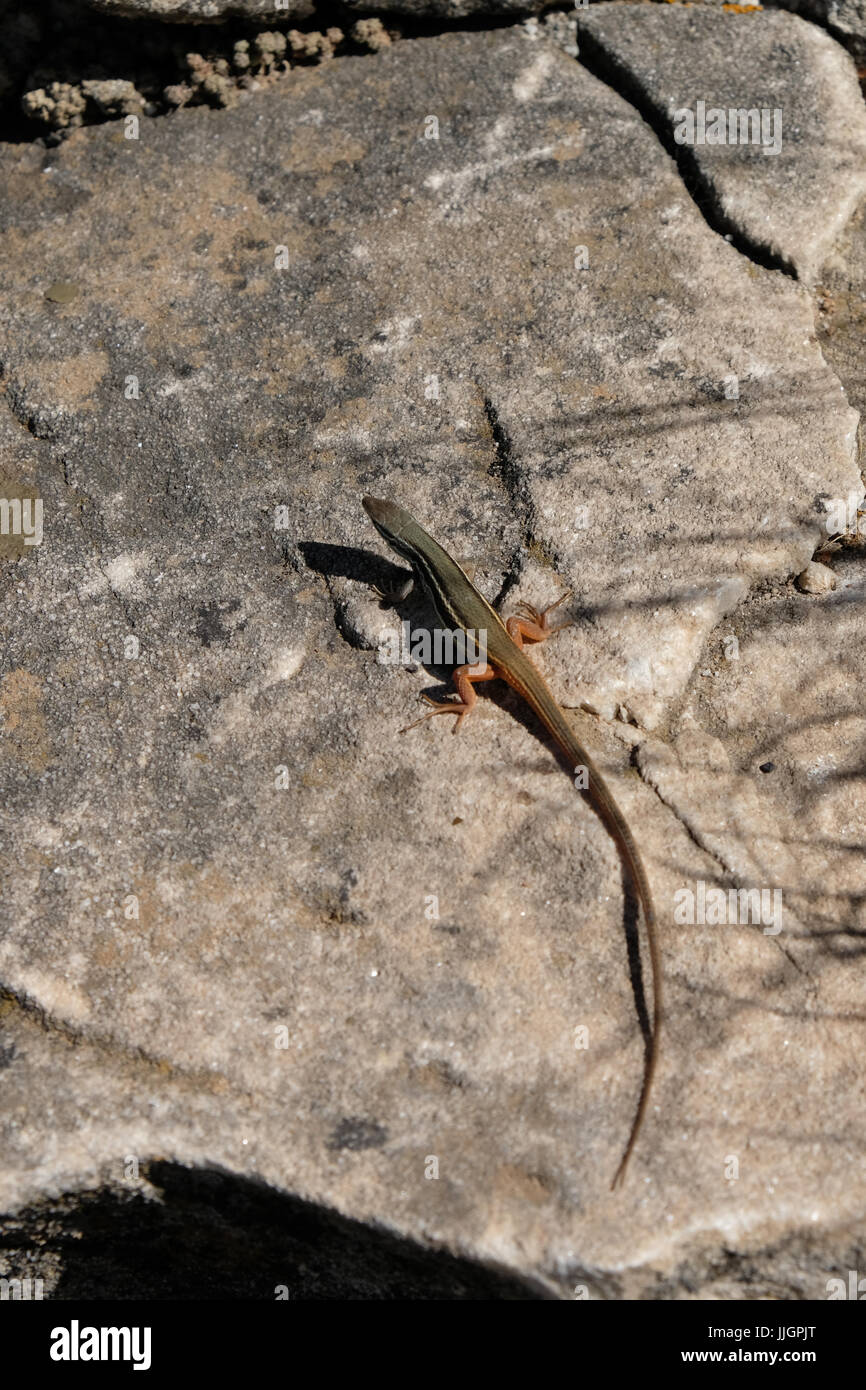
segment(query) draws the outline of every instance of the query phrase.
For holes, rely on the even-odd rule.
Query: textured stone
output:
[[[866,412],[866,203],[864,203],[841,234],[823,268],[817,289],[818,315],[818,334],[823,353],[844,385],[851,404],[861,413]]]
[[[860,63],[866,60],[866,3],[862,0],[785,0],[784,7],[828,28],[829,32],[848,48]]]
[[[802,1207],[803,1224],[819,1223],[834,1205],[840,1229],[826,1249],[828,1275],[845,1253],[844,1227],[862,1231],[850,1185],[859,1186],[864,1133],[860,1110],[840,1132],[838,1118],[846,1090],[860,1088],[862,1074],[853,1039],[862,1024],[862,992],[859,973],[866,913],[866,774],[866,727],[861,696],[866,669],[866,650],[861,637],[866,609],[866,550],[861,542],[832,558],[837,587],[817,603],[788,586],[772,585],[747,599],[731,622],[721,625],[705,651],[701,670],[679,717],[675,749],[645,746],[640,755],[644,773],[711,859],[710,881],[725,883],[745,877],[747,855],[755,881],[782,888],[785,926],[781,934],[765,938],[765,971],[740,970],[735,961],[749,928],[719,926],[717,948],[729,951],[728,965],[707,957],[704,987],[688,986],[701,999],[709,1047],[716,1047],[717,1027],[736,1037],[740,1055],[718,1097],[720,1122],[730,1102],[742,1118],[742,1150],[776,1152],[775,1171],[801,1164],[802,1193],[821,1191],[821,1203]],[[734,1093],[755,1083],[773,1100],[760,1123],[746,1118]],[[787,1127],[788,1147],[784,1156],[773,1134]],[[817,1178],[818,1168],[824,1166],[833,1196]],[[714,1067],[695,1053],[695,1071]]]
[[[784,932],[675,924],[674,893],[701,878],[748,885],[818,872],[819,835],[835,838],[855,911],[857,819],[843,775],[814,810],[808,856],[783,818],[757,843],[767,778],[742,756],[771,760],[773,722],[822,692],[813,670],[830,628],[792,653],[793,621],[727,679],[762,676],[744,732],[725,703],[701,705],[698,677],[719,618],[778,589],[803,623],[837,615],[843,639],[859,617],[852,586],[817,604],[787,588],[825,534],[825,499],[863,493],[854,459],[854,417],[814,341],[811,303],[802,287],[753,265],[707,228],[655,138],[622,100],[542,39],[507,31],[439,38],[295,72],[230,111],[182,110],[128,141],[116,125],[77,130],[56,151],[18,145],[0,150],[3,495],[45,500],[43,544],[3,536],[2,734],[4,1073],[2,1209],[130,1184],[144,1208],[148,1158],[221,1169],[428,1246],[523,1277],[526,1296],[735,1296],[823,1296],[826,1278],[863,1230],[862,1121],[852,1107],[852,970],[833,953],[836,927],[801,936],[811,882],[803,876]],[[616,850],[507,695],[485,699],[460,740],[436,722],[399,738],[429,677],[374,660],[384,616],[365,586],[393,574],[358,502],[362,492],[398,496],[459,556],[473,555],[481,588],[541,601],[573,586],[575,625],[537,656],[564,702],[623,713],[644,727],[571,714],[640,834],[660,913],[669,1016],[658,1092],[626,1189],[608,1190],[636,1105],[643,1052]],[[45,297],[60,282],[80,288],[68,304]],[[62,1291],[65,1275],[46,1253],[45,1274]]]
[[[208,23],[238,17],[259,21],[282,19],[301,20],[309,18],[315,11],[314,0],[286,0],[285,4],[277,4],[277,0],[89,0],[93,7],[109,14],[137,18],[145,17],[178,22],[193,22]]]
[[[313,0],[287,0],[278,6],[277,0],[89,0],[98,9],[113,14],[195,22],[210,22],[239,16],[261,21],[308,17],[314,10]],[[447,21],[470,15],[530,14],[544,9],[544,0],[377,0],[375,8],[378,12],[423,17],[434,17]],[[782,8],[796,12],[826,28],[860,59],[866,56],[866,7],[863,0],[787,0]],[[346,0],[346,9],[362,10],[371,8],[357,0]]]
[[[842,48],[818,28],[780,10],[738,14],[710,7],[605,4],[592,5],[578,20],[581,55],[593,56],[639,101],[686,164],[718,224],[811,282],[866,190],[866,112],[852,61]],[[699,101],[707,112],[766,112],[760,143],[741,143],[741,121],[736,118],[735,143],[677,144],[676,133],[691,134],[677,111],[693,111],[697,135]],[[731,122],[726,120],[724,133],[731,140]],[[758,129],[748,124],[750,138]]]
[[[816,561],[811,561],[800,574],[797,578],[797,585],[802,592],[820,595],[826,594],[836,587],[835,573],[826,565]]]
[[[286,0],[286,4],[278,4],[276,0],[89,0],[95,7],[108,13],[136,17],[145,16],[177,21],[204,22],[240,17],[260,21],[277,21],[309,18],[315,11],[313,0]],[[472,15],[520,15],[542,10],[545,0],[378,0],[374,7],[366,0],[345,0],[346,10],[364,13],[373,8],[381,14],[405,15],[453,20]]]

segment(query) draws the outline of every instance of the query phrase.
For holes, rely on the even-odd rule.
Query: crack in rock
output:
[[[837,237],[866,192],[866,111],[851,58],[831,38],[805,21],[779,10],[742,15],[707,7],[639,6],[601,2],[581,15],[579,29],[580,60],[635,104],[677,162],[687,186],[710,226],[758,264],[813,282]]]

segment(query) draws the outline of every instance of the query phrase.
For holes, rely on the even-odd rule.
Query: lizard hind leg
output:
[[[497,679],[497,672],[487,664],[457,666],[451,679],[457,690],[458,699],[443,701],[436,701],[426,694],[421,695],[432,708],[417,720],[402,729],[401,733],[406,732],[416,727],[428,719],[440,714],[453,714],[458,716],[452,732],[457,732],[476,704],[477,696],[473,688],[474,683]]]

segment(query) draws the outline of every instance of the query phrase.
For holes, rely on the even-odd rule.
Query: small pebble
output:
[[[796,584],[802,592],[816,595],[825,594],[836,588],[836,575],[828,566],[816,561],[811,561],[797,577]]]

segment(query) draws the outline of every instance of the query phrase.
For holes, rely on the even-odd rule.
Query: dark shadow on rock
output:
[[[552,1300],[548,1292],[507,1272],[426,1246],[341,1215],[327,1207],[270,1189],[265,1183],[215,1168],[191,1169],[173,1162],[155,1161],[143,1167],[144,1174],[161,1195],[159,1201],[132,1187],[73,1193],[0,1220],[0,1246],[14,1275],[18,1251],[27,1256],[27,1265],[59,1263],[63,1271],[52,1296],[53,1300],[167,1300],[212,1299],[274,1300],[281,1285],[290,1300]]]
[[[401,566],[372,551],[346,546],[312,541],[300,543],[298,547],[306,564],[310,569],[328,579],[338,577],[354,580],[367,585],[369,597],[372,585],[377,584],[384,588],[405,580],[409,573],[408,566]]]

